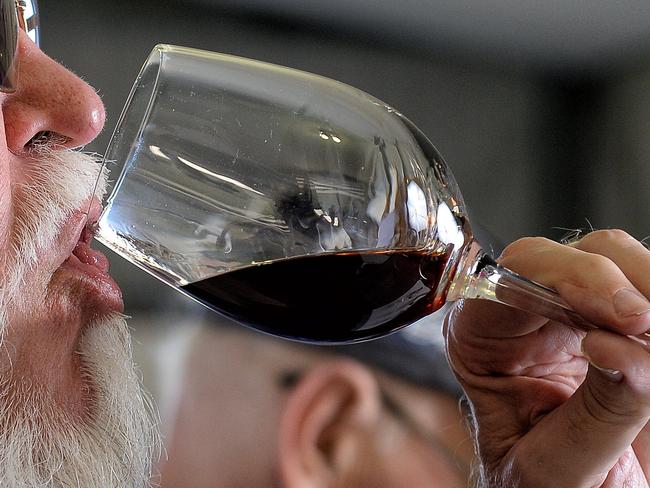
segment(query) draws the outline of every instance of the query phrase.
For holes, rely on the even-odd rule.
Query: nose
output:
[[[37,134],[45,132],[57,134],[64,142],[64,146],[72,148],[82,146],[93,140],[102,130],[105,120],[105,110],[103,104],[94,89],[78,77],[40,51],[21,30],[18,57],[18,86],[15,93],[5,97],[2,106],[7,148],[18,155],[30,147],[30,142]]]

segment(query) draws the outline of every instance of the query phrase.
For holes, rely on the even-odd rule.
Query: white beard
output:
[[[23,376],[17,371],[10,370],[0,376],[0,487],[30,487],[137,488],[149,486],[152,459],[158,448],[158,435],[152,407],[142,390],[132,359],[129,331],[124,316],[113,314],[85,327],[79,346],[84,382],[92,393],[93,402],[88,409],[89,415],[83,419],[52,401],[52,394],[39,378]],[[39,254],[54,242],[61,225],[92,193],[101,166],[91,156],[66,150],[39,149],[40,155],[30,168],[30,180],[13,191],[15,219],[12,234],[13,251],[4,266],[10,272],[5,275],[0,296],[0,334],[4,335],[8,307],[21,307],[21,289],[24,295],[26,278],[38,264]],[[105,176],[97,193],[101,197],[105,187]],[[3,349],[13,345],[2,342]]]
[[[42,386],[27,378],[10,378],[0,389],[0,487],[47,487],[120,488],[149,486],[151,460],[157,447],[156,430],[152,418],[150,405],[143,393],[131,359],[130,338],[125,319],[116,315],[92,326],[84,333],[79,352],[83,358],[85,378],[92,387],[95,400],[91,408],[91,418],[82,420],[57,407]]]

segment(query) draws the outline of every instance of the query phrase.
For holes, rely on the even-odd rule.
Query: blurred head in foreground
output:
[[[206,323],[190,339],[171,432],[168,441],[168,460],[161,466],[162,486],[167,488],[238,487],[357,487],[403,488],[467,486],[468,467],[472,459],[472,448],[458,406],[459,391],[451,378],[439,340],[441,314],[384,339],[352,346],[314,347],[278,340],[238,327],[224,327]]]

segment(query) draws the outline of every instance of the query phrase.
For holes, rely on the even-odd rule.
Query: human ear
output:
[[[365,453],[364,442],[369,432],[373,432],[379,420],[381,410],[379,392],[376,380],[371,371],[359,363],[349,360],[338,359],[325,362],[307,372],[291,392],[282,413],[279,436],[279,462],[283,486],[290,488],[315,488],[332,486],[335,480],[344,477],[346,472],[358,464]]]

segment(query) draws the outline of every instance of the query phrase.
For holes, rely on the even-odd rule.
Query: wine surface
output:
[[[356,341],[380,336],[409,324],[437,310],[444,303],[435,303],[435,293],[448,258],[447,254],[434,254],[419,250],[373,251],[327,253],[280,260],[239,269],[186,285],[182,289],[206,305],[241,323],[275,335],[314,342],[341,342]]]

